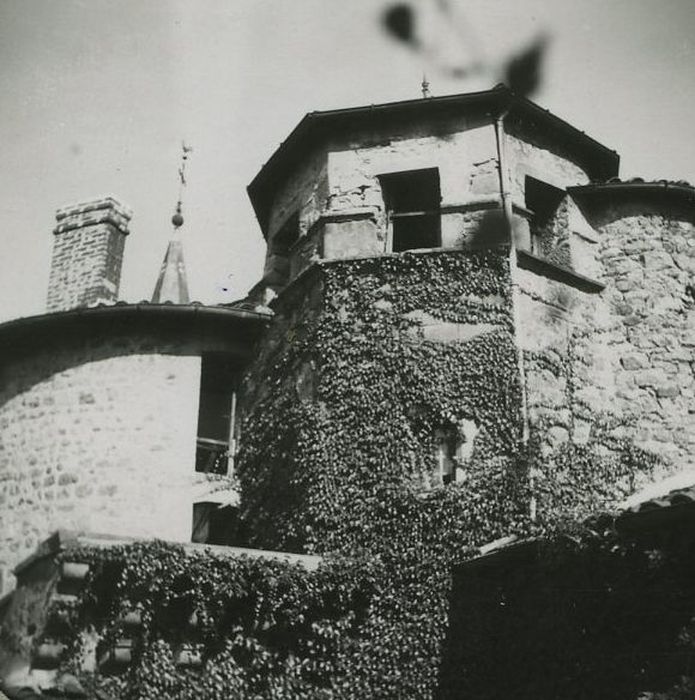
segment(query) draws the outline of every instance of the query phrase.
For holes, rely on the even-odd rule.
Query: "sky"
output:
[[[379,20],[389,0],[0,0],[0,321],[44,312],[56,208],[110,194],[134,209],[124,260],[120,297],[128,301],[150,299],[171,230],[170,220],[178,194],[178,166],[182,139],[192,147],[184,197],[184,245],[191,297],[209,304],[241,298],[262,275],[263,240],[246,193],[246,185],[306,112],[416,98],[425,69],[433,96],[490,88],[499,80],[496,67],[543,32],[550,38],[543,79],[534,100],[621,154],[621,176],[695,181],[695,141],[692,125],[695,108],[695,1],[679,0],[408,0],[415,10],[417,36],[428,49],[426,57],[387,36]],[[465,81],[448,79],[440,67],[484,59],[490,70]],[[442,17],[441,7],[448,5],[457,21]]]

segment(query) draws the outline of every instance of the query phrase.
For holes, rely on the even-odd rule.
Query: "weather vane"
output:
[[[188,146],[182,140],[182,148],[181,163],[178,169],[179,181],[179,191],[175,214],[172,217],[172,223],[177,230],[183,225],[184,221],[182,214],[182,203],[183,189],[187,184],[185,176],[185,172],[189,153],[193,152],[193,148]]]
[[[427,98],[431,97],[429,89],[430,84],[427,79],[427,77],[424,72],[421,85],[422,97]]]

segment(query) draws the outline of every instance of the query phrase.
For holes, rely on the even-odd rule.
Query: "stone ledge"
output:
[[[517,263],[520,268],[525,269],[540,275],[554,280],[588,293],[599,293],[605,288],[605,284],[580,274],[570,269],[544,259],[524,250],[517,250]]]
[[[119,216],[112,211],[106,210],[102,211],[98,211],[92,214],[78,217],[71,218],[68,220],[64,220],[55,227],[53,231],[54,235],[58,235],[79,229],[98,226],[103,224],[110,225],[123,234],[128,236],[129,232],[128,225],[129,219]]]
[[[67,530],[59,530],[38,545],[35,552],[18,564],[14,570],[15,575],[19,576],[34,564],[45,558],[76,547],[88,546],[98,548],[103,548],[140,542],[152,541],[152,538],[134,538],[107,534],[79,532]],[[209,552],[218,556],[231,557],[247,556],[253,558],[264,558],[288,562],[294,564],[300,564],[310,571],[317,569],[323,558],[321,556],[219,545],[212,545],[189,542],[171,542],[183,547],[187,554],[191,554]]]

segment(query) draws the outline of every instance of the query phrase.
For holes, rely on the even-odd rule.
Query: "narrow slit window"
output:
[[[297,212],[287,220],[279,231],[275,235],[273,241],[273,250],[276,254],[283,255],[288,255],[290,250],[299,237],[299,218]]]
[[[459,443],[459,439],[455,430],[451,429],[438,429],[435,433],[435,483],[445,485],[451,483],[456,480],[457,454]]]
[[[297,211],[288,218],[280,229],[274,235],[269,246],[270,256],[269,260],[272,265],[271,276],[273,283],[281,287],[286,286],[290,280],[291,268],[291,250],[294,245],[299,239],[299,217]]]
[[[441,244],[440,201],[441,203],[439,173],[437,167],[382,175],[380,178],[389,225],[389,251],[396,252],[417,249],[438,248]]]

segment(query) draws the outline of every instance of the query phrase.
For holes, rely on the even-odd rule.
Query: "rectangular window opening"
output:
[[[273,238],[273,253],[280,255],[288,255],[293,245],[299,238],[299,217],[297,212],[292,214]]]
[[[202,355],[200,393],[197,436],[196,463],[196,472],[226,474],[231,471],[237,444],[236,407],[238,373],[230,357],[224,354],[213,353]]]
[[[438,429],[435,433],[435,457],[436,461],[435,474],[435,483],[446,485],[455,481],[456,477],[458,441],[458,437],[456,433],[453,429]]]
[[[239,526],[237,508],[221,505],[216,502],[196,502],[193,506],[193,516],[191,541],[204,544],[233,546],[238,543]]]
[[[388,250],[395,252],[425,248],[438,248],[441,244],[441,224],[440,207],[441,199],[439,173],[437,168],[421,169],[381,175],[380,178],[389,225],[389,243]]]
[[[270,257],[269,259],[272,263],[272,267],[271,276],[274,284],[283,287],[289,283],[291,270],[291,250],[294,245],[299,239],[299,217],[298,212],[294,212],[285,222],[279,230],[273,236],[269,247]]]
[[[530,222],[531,244],[531,253],[540,256],[547,256],[556,245],[558,239],[563,232],[558,230],[558,211],[562,202],[566,196],[566,192],[549,184],[527,175],[525,179],[525,206],[534,214]]]

